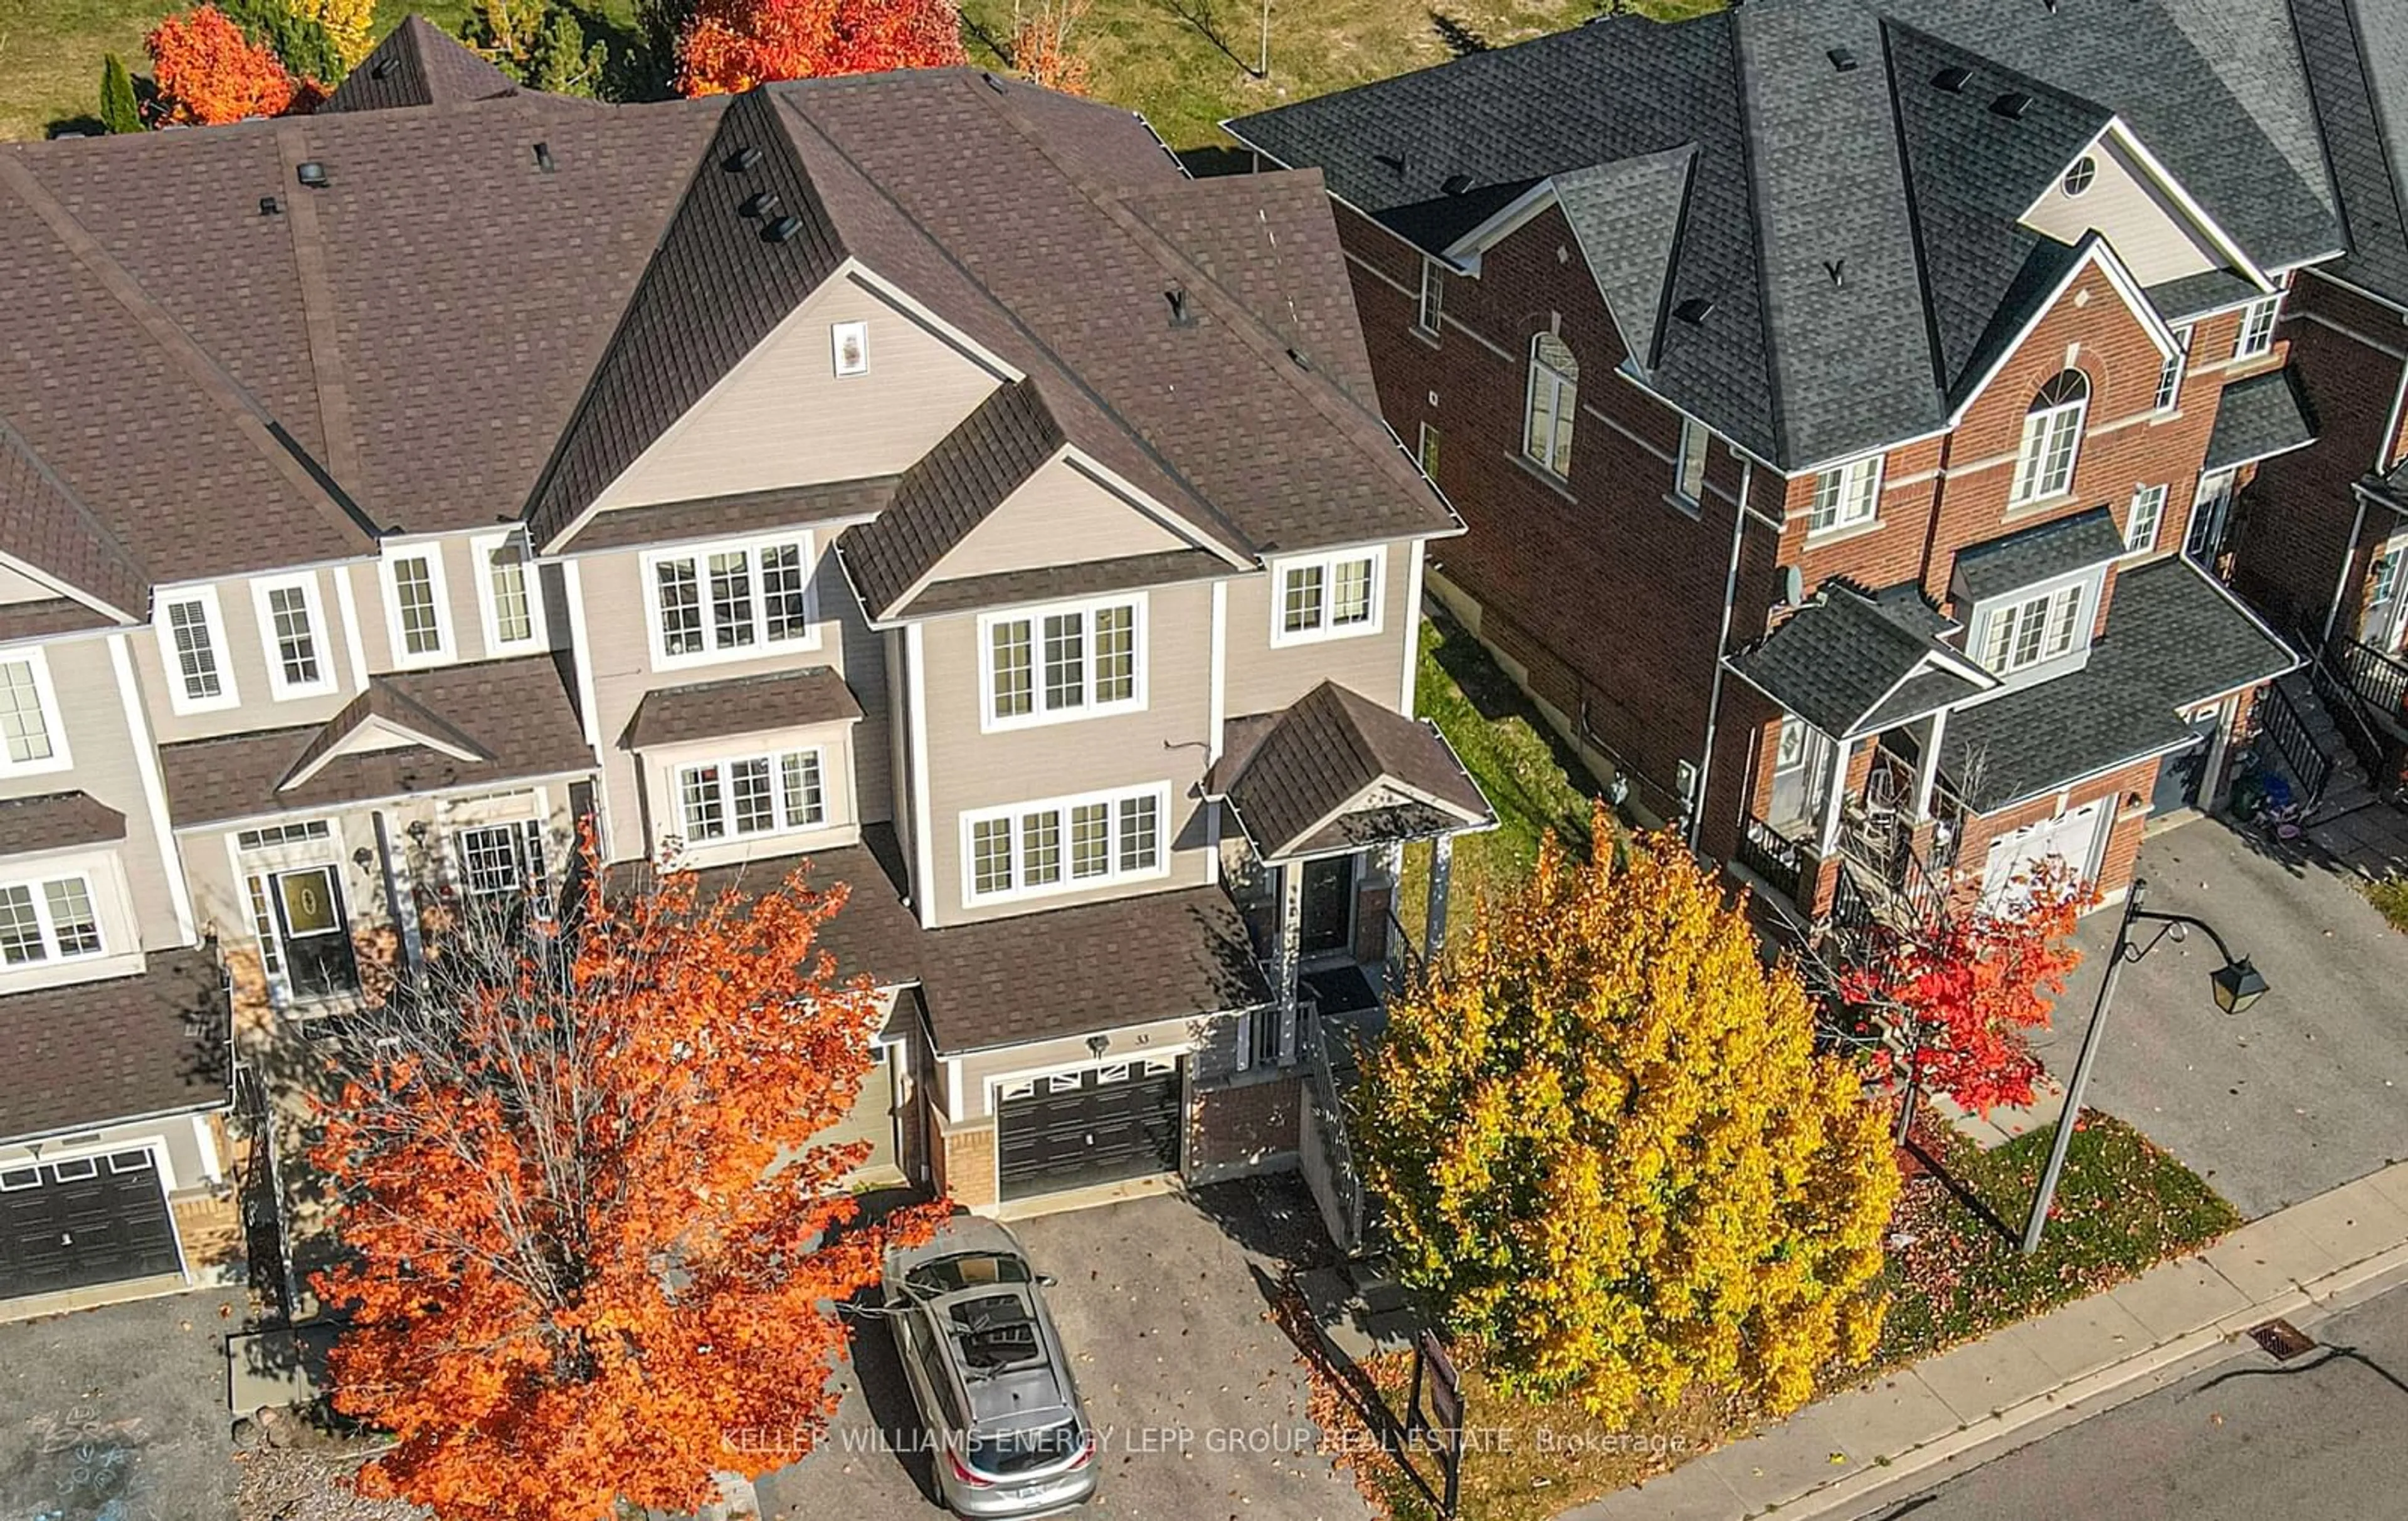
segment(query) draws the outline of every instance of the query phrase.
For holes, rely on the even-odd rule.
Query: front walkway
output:
[[[2313,1315],[2408,1280],[2408,1167],[2401,1165],[2253,1223],[2198,1256],[2175,1260],[2108,1291],[1815,1404],[1759,1435],[1717,1450],[1653,1481],[1566,1514],[1565,1521],[1733,1521],[1776,1510],[1783,1518],[1858,1514],[1872,1496],[1914,1476],[1920,1487],[1946,1477],[1933,1470],[2008,1438],[2034,1439],[2064,1418],[2136,1396],[2178,1366],[2240,1350],[2232,1343],[2269,1320]]]

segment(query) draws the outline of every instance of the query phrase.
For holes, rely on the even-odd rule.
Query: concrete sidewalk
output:
[[[2169,1262],[2132,1281],[1809,1407],[1762,1433],[1714,1451],[1656,1480],[1567,1513],[1565,1521],[1732,1521],[1776,1510],[1782,1517],[1855,1514],[1878,1493],[1956,1457],[2060,1427],[2077,1407],[2093,1413],[2154,1387],[2157,1375],[2214,1352],[2266,1320],[2299,1315],[2408,1280],[2408,1164],[2401,1163],[2246,1225],[2203,1254]]]

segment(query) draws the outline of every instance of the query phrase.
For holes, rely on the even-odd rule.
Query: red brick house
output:
[[[2320,423],[2316,446],[2269,463],[2242,502],[2234,534],[2233,584],[2273,623],[2325,653],[2329,691],[2348,687],[2365,725],[2345,726],[2377,773],[2403,782],[2402,741],[2408,731],[2401,696],[2408,684],[2408,229],[2403,229],[2401,178],[2408,138],[2408,14],[2358,0],[2295,0],[2291,9],[2348,242],[2347,255],[2300,272],[2280,328],[2299,381]]]
[[[1915,0],[1878,8],[1801,0],[1668,24],[1619,18],[1230,123],[1267,165],[1320,168],[1334,198],[1384,413],[1470,526],[1430,563],[1429,583],[1631,801],[1812,913],[1828,912],[1843,874],[1861,891],[1924,892],[1942,867],[1993,886],[2040,857],[2061,855],[2117,893],[2147,824],[2215,804],[2261,688],[2297,658],[2210,574],[2230,503],[2261,461],[2310,441],[2276,320],[2292,272],[2343,244],[2281,4],[2100,0],[2003,6]]]

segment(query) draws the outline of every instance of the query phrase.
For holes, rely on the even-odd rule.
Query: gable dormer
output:
[[[2233,268],[2258,283],[2255,268],[2247,257],[2152,157],[2120,121],[2114,121],[2068,162],[2021,217],[2023,224],[2068,245],[2078,245],[2086,234],[2096,233],[2108,243],[2140,285],[2151,287],[2219,269]]]

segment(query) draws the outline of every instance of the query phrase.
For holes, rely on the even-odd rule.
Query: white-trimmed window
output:
[[[2279,292],[2252,302],[2243,311],[2233,353],[2234,360],[2246,359],[2266,353],[2272,349],[2282,297]]]
[[[2071,492],[2090,392],[2089,381],[2080,370],[2069,368],[2060,372],[2039,389],[2028,408],[2023,432],[2011,505],[2021,506],[2064,495]]]
[[[215,588],[202,587],[161,596],[156,624],[166,670],[172,708],[180,714],[235,707],[240,701],[228,658],[223,619]]]
[[[1808,524],[1809,534],[1819,534],[1870,522],[1876,519],[1883,476],[1884,456],[1872,453],[1818,473]]]
[[[1143,710],[1145,703],[1146,598],[1135,596],[984,615],[979,623],[982,659],[982,728],[995,729]]]
[[[471,540],[472,554],[480,583],[480,608],[487,653],[499,654],[538,647],[544,642],[545,627],[539,580],[523,534],[515,533],[481,536]]]
[[[2175,351],[2162,362],[2153,404],[2154,409],[2161,414],[2176,409],[2194,333],[2193,325],[2186,323],[2171,329]]]
[[[1711,432],[1704,424],[1684,416],[1682,420],[1676,465],[1675,494],[1681,501],[1694,506],[1701,502]]]
[[[541,894],[547,883],[541,821],[533,819],[461,828],[453,836],[454,857],[462,889],[472,897],[484,897],[527,893]]]
[[[2185,552],[2203,564],[2212,559],[2223,547],[2237,476],[2235,469],[2228,468],[2202,473],[2196,487],[2186,539]]]
[[[90,879],[80,873],[39,881],[0,883],[0,969],[99,957],[105,949]]]
[[[2170,487],[2161,483],[2136,487],[2128,516],[2126,534],[2126,548],[2128,554],[2142,554],[2155,549],[2162,522]]]
[[[832,363],[835,376],[850,377],[867,374],[869,366],[867,346],[867,322],[855,320],[832,323],[831,329]]]
[[[1416,313],[1416,326],[1425,335],[1435,337],[1440,332],[1444,293],[1443,269],[1437,260],[1426,256],[1422,261],[1421,277]]]
[[[1993,673],[2005,676],[2073,651],[2081,636],[2080,617],[2085,605],[2084,583],[2077,583],[2007,605],[1989,614],[1981,646],[1983,664]]]
[[[1525,452],[1532,461],[1558,477],[1569,478],[1576,411],[1579,366],[1568,345],[1553,333],[1540,333],[1532,339],[1526,411]]]
[[[1426,421],[1420,423],[1415,455],[1417,463],[1424,475],[1435,483],[1441,441],[1440,430]]]
[[[334,667],[324,639],[325,624],[314,575],[252,581],[253,599],[271,694],[276,700],[326,695],[336,689]]]
[[[802,831],[824,826],[828,821],[824,751],[813,747],[681,766],[675,771],[678,810],[686,843],[695,844]]]
[[[810,534],[649,554],[643,564],[652,604],[655,667],[672,667],[757,656],[768,646],[812,649],[818,642],[813,589],[813,540]]]
[[[962,815],[965,899],[975,904],[1042,896],[1162,875],[1168,870],[1167,844],[1169,796],[1168,785],[1156,784],[1138,789],[1049,799]]]
[[[64,730],[56,721],[59,707],[41,651],[29,649],[0,660],[0,775],[31,774],[65,768],[71,764]]]
[[[1375,633],[1382,627],[1384,556],[1378,548],[1274,560],[1271,643],[1278,646]]]
[[[389,630],[394,665],[402,667],[422,667],[442,664],[453,657],[454,644],[440,546],[428,542],[407,550],[387,551],[383,563]]]

